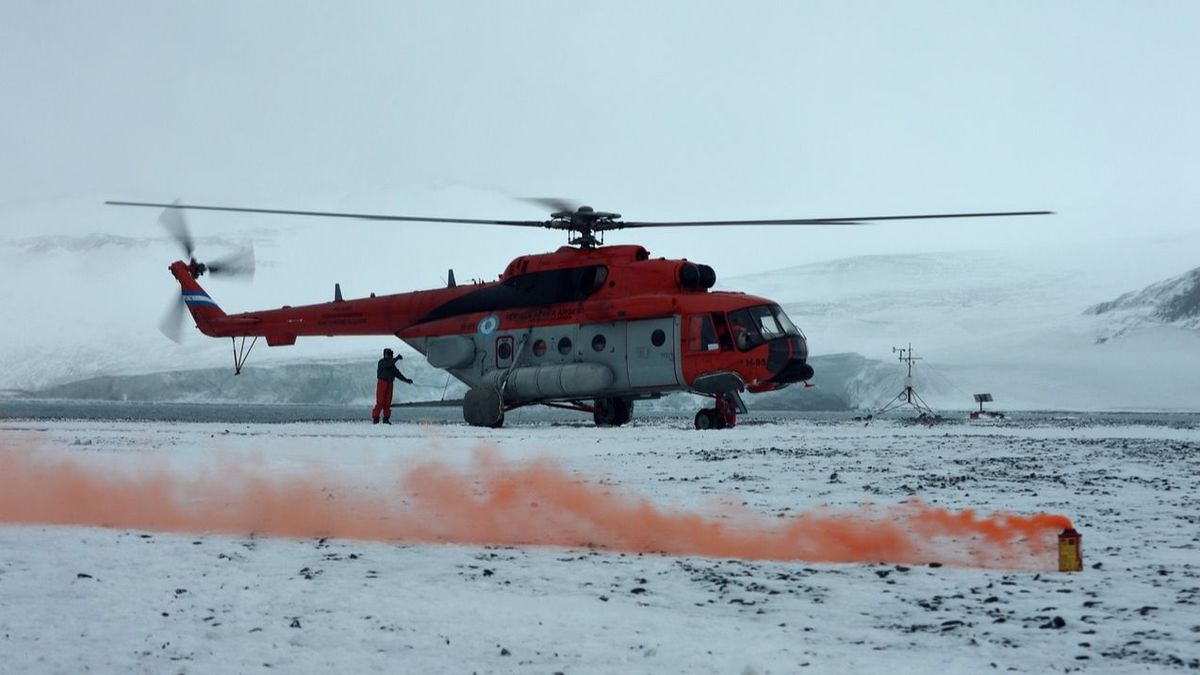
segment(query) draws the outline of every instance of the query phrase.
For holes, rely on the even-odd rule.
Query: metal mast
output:
[[[879,416],[903,406],[910,406],[918,412],[918,418],[937,418],[936,414],[921,398],[913,386],[913,362],[923,359],[914,355],[911,343],[906,347],[893,347],[892,352],[899,355],[898,360],[907,365],[907,374],[904,381],[904,388],[902,392],[879,410],[872,416]]]

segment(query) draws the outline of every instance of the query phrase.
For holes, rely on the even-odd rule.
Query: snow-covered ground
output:
[[[687,420],[658,419],[616,429],[533,423],[485,432],[460,425],[227,424],[7,421],[0,434],[0,663],[4,672],[401,672],[659,673],[927,672],[1087,670],[1121,672],[1200,668],[1200,487],[1200,430],[1191,425],[1113,425],[1077,420],[973,426],[805,421],[748,423],[728,432],[696,433]],[[986,538],[987,515],[997,512],[1066,515],[1083,534],[1084,572],[1055,573],[1054,531],[1038,530],[1035,542]],[[956,538],[909,531],[907,546],[883,535],[928,521],[910,518],[914,495],[934,509],[979,509]]]

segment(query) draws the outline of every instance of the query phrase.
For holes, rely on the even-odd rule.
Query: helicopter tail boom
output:
[[[173,263],[169,269],[181,286],[181,301],[192,316],[201,332],[210,336],[221,336],[221,334],[213,329],[213,322],[225,318],[226,314],[197,281],[188,264],[181,260]]]

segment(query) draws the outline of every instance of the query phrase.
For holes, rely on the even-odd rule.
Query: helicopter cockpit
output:
[[[808,350],[806,337],[777,304],[761,304],[725,312],[698,313],[689,317],[688,346],[689,352],[757,352],[765,356],[765,366],[771,377],[758,386],[764,390],[806,380],[812,377],[814,370],[807,364]]]
[[[804,338],[802,334],[779,305],[761,305],[733,311],[728,314],[728,320],[733,334],[734,342],[740,351],[746,351],[770,341],[793,336]]]

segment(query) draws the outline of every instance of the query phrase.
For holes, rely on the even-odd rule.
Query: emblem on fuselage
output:
[[[477,326],[477,331],[480,336],[489,336],[495,332],[498,329],[500,322],[498,315],[492,314],[480,320]]]

